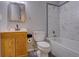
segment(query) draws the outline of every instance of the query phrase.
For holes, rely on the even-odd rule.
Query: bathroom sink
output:
[[[27,29],[22,28],[19,30],[13,30],[13,32],[27,32]]]
[[[27,29],[23,28],[22,28],[18,31],[22,31],[25,32],[23,31],[27,32]]]
[[[10,30],[2,31],[0,32],[27,32],[27,29],[23,28],[19,29],[21,30],[16,30],[12,28]]]

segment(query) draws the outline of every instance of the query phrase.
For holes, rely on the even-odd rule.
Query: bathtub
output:
[[[55,38],[55,40],[52,39],[54,38],[48,38],[49,42],[51,46],[51,50],[52,54],[56,56],[57,57],[79,57],[79,41],[71,40],[72,39],[60,38]],[[57,41],[58,40],[60,41]]]

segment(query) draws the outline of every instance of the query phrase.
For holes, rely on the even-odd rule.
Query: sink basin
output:
[[[16,30],[12,28],[8,31],[13,32],[27,32],[27,29],[23,28],[19,29],[21,30]]]

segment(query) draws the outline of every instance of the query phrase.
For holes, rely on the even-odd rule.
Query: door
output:
[[[14,38],[12,33],[7,33],[9,32],[5,33],[7,32],[3,33],[1,33],[1,43],[2,41],[1,45],[2,49],[1,47],[1,55],[3,56],[10,57],[14,57],[15,55],[15,38]]]
[[[26,33],[17,33],[16,36],[17,34],[16,41],[16,48],[15,46],[16,52],[16,56],[27,56],[27,50],[26,45],[27,47],[26,42]]]
[[[7,39],[2,39],[2,56],[9,57],[14,57],[15,55],[15,39],[13,38],[5,38]]]

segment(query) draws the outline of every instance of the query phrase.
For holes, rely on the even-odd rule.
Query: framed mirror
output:
[[[25,5],[24,4],[16,3],[11,2],[8,6],[8,20],[12,22],[25,22],[26,18]]]

